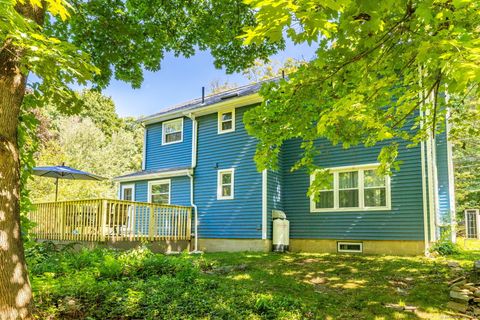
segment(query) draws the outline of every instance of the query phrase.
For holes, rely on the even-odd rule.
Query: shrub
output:
[[[441,236],[439,240],[431,247],[430,251],[438,254],[442,256],[457,254],[460,252],[460,249],[457,244],[456,244],[451,241],[450,232],[444,232]]]
[[[28,256],[35,302],[35,315],[40,319],[124,319],[189,319],[193,318],[240,319],[248,318],[287,319],[301,318],[302,305],[298,301],[278,296],[264,295],[229,285],[221,280],[204,273],[202,269],[211,269],[212,265],[206,262],[200,257],[193,257],[187,254],[172,256],[152,253],[147,247],[122,252],[110,249],[85,249],[77,250],[60,248],[45,244],[38,247]]]

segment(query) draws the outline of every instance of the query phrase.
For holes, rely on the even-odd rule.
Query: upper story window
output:
[[[218,133],[220,134],[224,133],[233,132],[235,131],[235,109],[232,109],[232,110],[220,112],[218,114]]]
[[[217,199],[222,200],[230,199],[234,199],[234,170],[233,168],[231,169],[219,170],[218,172],[217,195]]]
[[[378,165],[374,164],[372,165],[366,165],[351,167],[334,168],[330,169],[330,184],[326,186],[323,190],[319,191],[318,198],[311,197],[310,202],[310,206],[311,212],[349,211],[368,210],[390,210],[391,206],[390,181],[390,177],[378,175],[377,172]],[[311,181],[315,178],[311,175]]]
[[[182,142],[183,140],[183,118],[179,118],[174,120],[163,122],[162,127],[162,145],[177,143]]]
[[[149,202],[153,203],[162,204],[170,204],[170,180],[159,180],[157,181],[150,181],[148,184],[148,196]]]

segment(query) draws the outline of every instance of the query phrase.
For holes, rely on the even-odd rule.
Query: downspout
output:
[[[190,179],[190,197],[191,205],[194,210],[194,233],[195,237],[194,242],[194,251],[191,253],[201,253],[198,248],[198,208],[194,200],[194,178],[193,173],[189,173],[188,176]],[[192,162],[191,161],[192,172],[196,168],[197,162],[197,145],[198,123],[195,117],[191,112],[187,115],[192,121],[192,154],[191,158]]]
[[[439,198],[438,175],[437,163],[436,140],[435,136],[432,135],[432,159],[433,191],[434,208],[435,218],[435,240],[440,239],[440,227],[444,224],[440,220],[439,207],[440,209]]]
[[[427,192],[426,169],[425,163],[426,161],[425,156],[426,158],[425,149],[425,141],[421,141],[421,165],[422,187],[423,214],[424,234],[424,252],[425,256],[429,256],[429,238],[428,217],[428,209]],[[420,110],[420,129],[422,130],[424,126],[424,114],[422,110]],[[419,65],[419,80],[420,88],[422,85],[422,70]],[[420,93],[419,99],[422,100],[424,93]]]
[[[428,209],[426,179],[425,156],[425,143],[423,140],[421,143],[421,165],[422,187],[423,212],[424,235],[424,247],[425,255],[428,255],[429,253],[428,218]],[[421,120],[421,127],[423,127],[423,112],[420,113],[422,119]]]
[[[434,132],[429,130],[428,134],[427,147],[427,161],[428,179],[429,195],[429,199],[431,230],[431,240],[435,241],[439,239],[439,229],[441,224],[439,220],[438,185],[437,161],[436,156],[436,142]],[[431,114],[427,108],[426,115],[428,116]],[[430,101],[434,100],[430,96]],[[432,130],[436,130],[433,127]]]
[[[453,149],[452,144],[450,138],[450,133],[451,125],[449,121],[450,114],[450,110],[451,109],[447,108],[446,119],[446,132],[447,154],[448,180],[449,186],[450,221],[451,229],[451,241],[456,243],[456,212],[455,189],[454,169],[453,158]],[[446,104],[448,104],[449,96],[446,91]]]
[[[428,205],[430,217],[429,215],[429,225],[430,223],[429,234],[430,234],[429,238],[431,242],[435,241],[435,228],[436,230],[435,222],[435,201],[433,195],[434,192],[433,187],[433,170],[432,165],[433,167],[432,160],[432,141],[430,131],[427,136],[426,145],[426,160],[427,182]],[[425,115],[428,117],[428,109]]]

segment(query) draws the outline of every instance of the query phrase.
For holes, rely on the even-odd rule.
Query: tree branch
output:
[[[392,129],[396,128],[401,122],[402,122],[418,108],[427,98],[432,92],[436,86],[440,83],[440,75],[439,77],[438,75],[436,80],[428,91],[427,94],[424,95],[422,99],[415,104],[413,108],[412,108],[403,116],[397,121],[393,124]]]

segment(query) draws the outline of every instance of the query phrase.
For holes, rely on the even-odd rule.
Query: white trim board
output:
[[[147,124],[151,124],[173,119],[184,116],[188,114],[192,114],[195,116],[199,116],[213,113],[230,108],[235,107],[240,107],[260,102],[264,99],[257,93],[253,94],[244,96],[236,98],[233,98],[213,104],[207,106],[201,107],[193,106],[191,109],[185,110],[172,111],[171,113],[166,113],[158,116],[154,115],[138,120],[141,122]]]
[[[267,196],[268,178],[268,172],[265,168],[262,172],[262,239],[267,239],[267,220],[268,222],[267,215],[268,215],[267,208],[268,194]]]
[[[142,160],[142,170],[145,170],[146,168],[146,161],[147,143],[147,128],[145,127],[144,126],[143,144],[143,148],[142,153],[143,151]]]

